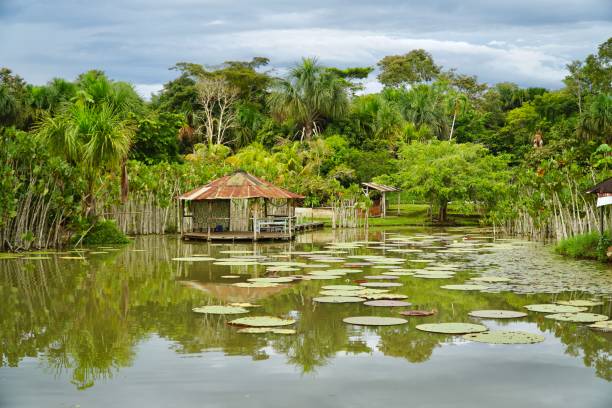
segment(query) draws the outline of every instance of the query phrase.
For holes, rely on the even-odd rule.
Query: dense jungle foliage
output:
[[[482,220],[506,231],[560,239],[594,230],[597,218],[592,199],[583,193],[589,186],[611,175],[612,103],[612,37],[584,60],[571,62],[562,89],[523,88],[512,83],[482,84],[475,77],[439,66],[425,49],[384,57],[376,68],[384,90],[375,94],[363,94],[363,82],[376,67],[326,68],[315,59],[304,58],[283,78],[272,76],[267,58],[257,57],[249,61],[229,61],[214,68],[181,61],[172,68],[178,75],[148,102],[142,99],[130,84],[110,79],[102,71],[87,71],[73,81],[57,78],[42,86],[29,84],[6,67],[0,70],[0,246],[6,250],[57,245],[90,228],[94,220],[113,217],[111,209],[132,201],[151,202],[154,207],[169,208],[175,194],[237,169],[246,170],[306,196],[304,206],[326,205],[361,195],[359,183],[374,180],[402,187],[404,199],[430,204],[432,221],[446,222],[448,202],[464,204],[483,214]]]

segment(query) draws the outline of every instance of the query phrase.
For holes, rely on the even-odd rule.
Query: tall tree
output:
[[[422,49],[415,49],[403,55],[396,55],[386,56],[381,60],[377,64],[380,70],[378,77],[379,81],[384,85],[388,87],[405,87],[408,85],[413,85],[419,83],[432,81],[440,74],[441,68],[435,64],[432,56],[426,51]]]
[[[346,81],[317,63],[316,59],[310,58],[304,58],[301,63],[293,68],[286,79],[279,80],[273,85],[272,92],[269,97],[270,110],[281,120],[291,120],[297,124],[302,139],[310,139],[314,134],[319,132],[326,121],[341,118],[347,114],[349,103]]]
[[[198,105],[200,109],[196,114],[199,124],[198,130],[204,137],[208,145],[227,143],[228,130],[234,126],[236,121],[236,104],[238,100],[239,89],[231,85],[224,79],[217,77],[203,77],[196,85]]]

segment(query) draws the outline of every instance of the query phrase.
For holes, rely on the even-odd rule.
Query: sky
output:
[[[249,60],[255,56],[268,57],[271,62],[268,69],[279,76],[303,57],[317,57],[322,64],[336,67],[373,66],[385,55],[403,54],[420,47],[431,53],[438,64],[465,74],[476,75],[479,80],[491,84],[508,80],[523,86],[559,88],[566,73],[565,65],[572,60],[584,58],[612,35],[612,0],[418,0],[325,0],[295,1],[265,0],[0,0],[0,66],[8,67],[31,83],[42,84],[55,77],[71,79],[90,69],[102,69],[113,79],[131,82],[145,98],[177,75],[169,69],[178,61],[194,62],[212,68],[228,60]],[[375,92],[381,88],[374,72],[366,82],[366,91]]]

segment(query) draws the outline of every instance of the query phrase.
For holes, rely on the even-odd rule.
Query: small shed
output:
[[[375,217],[380,216],[384,218],[386,215],[386,193],[393,192],[397,192],[402,191],[396,187],[370,182],[364,182],[362,184],[365,195],[371,198],[374,203],[370,209],[370,215]],[[399,213],[400,196],[398,193],[398,215]],[[374,194],[371,193],[373,190]]]
[[[609,178],[597,184],[586,192],[588,193],[597,195],[597,202],[596,206],[600,208],[600,234],[604,235],[603,234],[604,230],[604,207],[612,204],[612,178]]]
[[[290,239],[295,225],[295,203],[304,196],[283,189],[244,171],[238,171],[178,196],[182,237],[188,239],[248,239],[269,238]]]

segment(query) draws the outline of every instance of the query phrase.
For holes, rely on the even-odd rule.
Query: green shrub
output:
[[[84,231],[85,235],[81,242],[85,245],[114,244],[126,244],[130,242],[126,235],[117,227],[114,221],[108,220],[100,220],[88,231]],[[82,235],[79,235],[76,240],[80,239]]]
[[[592,232],[586,234],[578,235],[561,241],[556,245],[555,250],[559,254],[579,259],[595,259],[603,261],[607,261],[607,249],[612,244],[612,240],[607,232],[602,238],[598,232]]]

